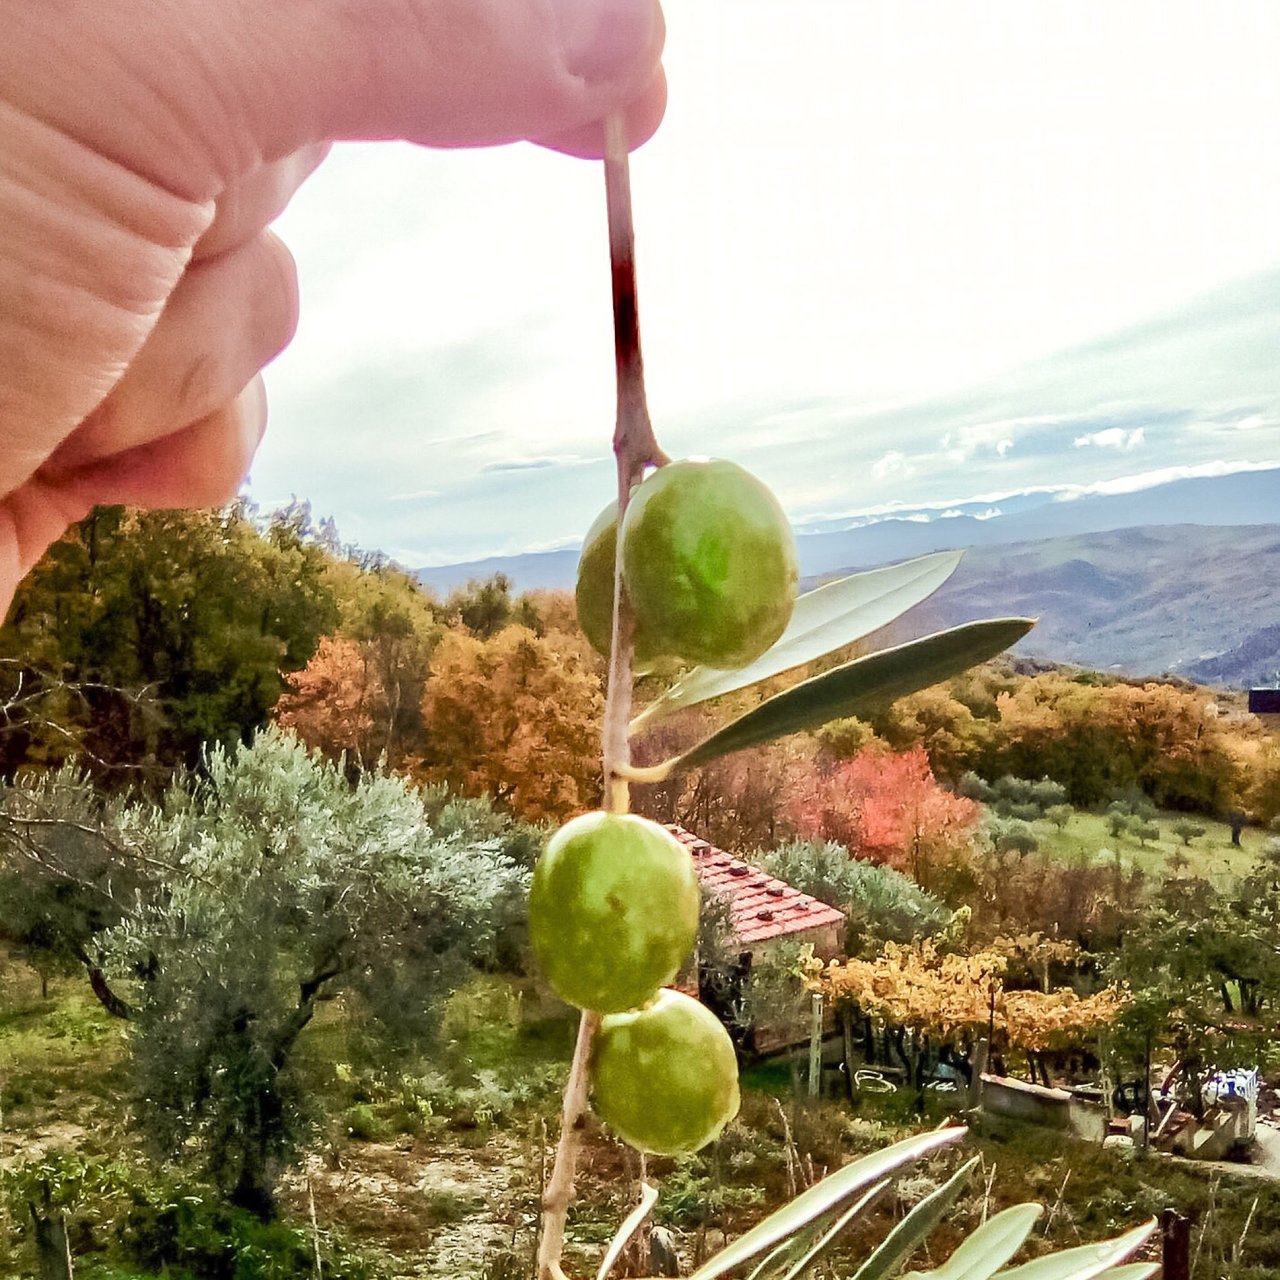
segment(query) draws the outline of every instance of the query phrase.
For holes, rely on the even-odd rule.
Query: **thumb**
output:
[[[193,5],[192,19],[224,28],[216,46],[222,50],[218,101],[244,114],[233,130],[256,140],[260,153],[269,160],[319,140],[397,138],[439,147],[484,146],[530,138],[578,152],[599,154],[603,138],[597,125],[609,112],[625,110],[632,145],[645,140],[658,125],[666,99],[660,59],[665,30],[658,0],[309,0],[302,2],[176,0]]]
[[[279,160],[306,144],[344,138],[396,138],[438,147],[489,146],[528,138],[583,155],[600,155],[604,115],[625,110],[628,141],[637,146],[657,129],[667,95],[659,62],[665,32],[658,0],[267,0],[117,0],[65,0],[59,5],[0,0],[0,83],[17,108],[189,202],[210,200],[263,161]]]
[[[293,150],[301,142],[335,138],[398,138],[443,147],[490,145],[524,139],[571,138],[612,111],[632,107],[631,138],[641,142],[657,125],[664,99],[659,61],[665,30],[657,0],[384,0],[380,3],[327,0],[307,4],[305,26],[287,19],[296,7],[240,0],[249,12],[245,29],[255,33],[255,51],[245,51],[246,89],[255,108],[254,131],[270,152]],[[274,16],[270,42],[257,38],[265,10]],[[309,137],[289,136],[300,124]]]
[[[659,61],[665,31],[658,0],[216,0],[63,0],[59,5],[0,0],[0,83],[16,108],[174,194],[195,202],[209,201],[264,161],[276,161],[308,144],[335,139],[400,139],[442,147],[494,145],[527,138],[584,154],[601,154],[601,119],[624,110],[631,144],[645,141],[661,119],[666,94]]]

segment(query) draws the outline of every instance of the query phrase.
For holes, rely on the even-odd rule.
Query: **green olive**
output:
[[[600,653],[608,657],[611,644],[617,526],[617,505],[616,501],[603,510],[591,526],[585,538],[578,566],[575,596],[579,623],[589,642]],[[634,654],[633,663],[637,668],[647,667],[661,655],[654,647],[638,619],[633,634]]]
[[[552,836],[535,869],[529,903],[529,926],[532,947],[548,983],[561,998],[576,1007],[609,1013],[637,1008],[674,977],[692,952],[698,929],[699,885],[691,854],[663,827],[639,816],[593,812],[576,817]]]
[[[646,1008],[604,1018],[593,1045],[590,1070],[592,1105],[599,1116],[625,1141],[640,1150],[664,1156],[694,1152],[716,1138],[738,1112],[740,1101],[736,1056],[730,1037],[718,1019],[695,999],[674,990],[662,990]]]
[[[648,641],[657,651],[694,663],[729,669],[745,666],[760,656],[779,638],[790,620],[799,581],[795,539],[779,503],[761,482],[733,462],[690,458],[659,468],[635,488],[622,523],[623,579],[633,612]]]

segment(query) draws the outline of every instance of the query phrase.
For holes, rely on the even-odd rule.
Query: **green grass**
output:
[[[0,999],[0,1107],[4,1116],[4,1130],[0,1135],[0,1148],[19,1145],[53,1121],[82,1128],[89,1154],[112,1150],[118,1139],[121,1094],[124,1090],[124,1024],[109,1016],[83,983],[68,979],[54,983],[49,1001],[39,1000],[38,986],[25,984],[16,974]]]
[[[1216,882],[1248,874],[1260,853],[1268,833],[1252,827],[1243,831],[1241,847],[1231,845],[1229,824],[1198,815],[1188,815],[1167,811],[1159,812],[1153,822],[1160,829],[1160,837],[1143,845],[1128,832],[1112,837],[1106,815],[1077,811],[1062,829],[1043,819],[1032,824],[1042,852],[1068,862],[1083,856],[1098,864],[1113,865],[1117,854],[1126,870],[1137,867],[1149,876],[1199,876]],[[1173,823],[1187,816],[1207,831],[1187,846],[1173,832]],[[1186,858],[1186,865],[1178,865],[1181,858]]]

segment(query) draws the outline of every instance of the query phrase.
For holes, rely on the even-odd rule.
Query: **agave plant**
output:
[[[712,1280],[747,1267],[746,1280],[800,1280],[811,1274],[842,1236],[891,1185],[895,1177],[917,1161],[961,1140],[968,1131],[959,1125],[906,1139],[848,1164],[814,1185],[703,1263],[689,1280]],[[1055,1252],[1013,1267],[1006,1266],[1023,1245],[1044,1209],[1040,1204],[1024,1203],[995,1214],[964,1240],[941,1266],[907,1272],[901,1280],[1146,1280],[1160,1269],[1156,1262],[1125,1262],[1151,1237],[1157,1225],[1153,1219],[1114,1239]],[[914,1206],[862,1263],[851,1270],[845,1280],[887,1280],[898,1273],[956,1203],[977,1163],[976,1157],[963,1165],[946,1183]],[[606,1280],[626,1245],[651,1211],[658,1193],[646,1185],[640,1204],[622,1225],[606,1253],[596,1279]]]

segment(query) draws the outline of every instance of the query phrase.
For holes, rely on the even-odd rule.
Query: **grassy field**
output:
[[[1125,869],[1136,867],[1151,876],[1197,875],[1216,881],[1232,879],[1248,872],[1259,857],[1269,834],[1257,828],[1244,829],[1239,847],[1231,844],[1229,824],[1202,816],[1160,811],[1154,821],[1160,832],[1159,838],[1142,843],[1128,831],[1113,837],[1105,814],[1076,811],[1063,828],[1043,819],[1032,824],[1041,849],[1071,862],[1082,855],[1096,863],[1113,865],[1117,855]],[[1173,831],[1174,824],[1184,817],[1205,828],[1205,833],[1187,844]]]

